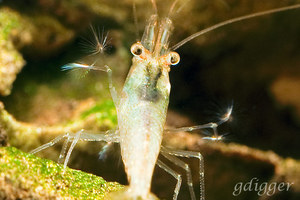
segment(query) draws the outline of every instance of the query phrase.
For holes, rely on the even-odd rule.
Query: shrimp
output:
[[[111,199],[158,199],[150,191],[153,172],[156,164],[177,179],[177,183],[174,191],[173,200],[177,199],[179,193],[182,180],[180,175],[158,159],[159,152],[168,160],[174,163],[186,171],[188,186],[192,200],[196,199],[193,187],[191,171],[188,165],[174,156],[185,157],[193,157],[199,159],[200,193],[200,199],[205,200],[204,189],[204,167],[202,155],[198,152],[194,152],[169,149],[161,145],[164,132],[194,131],[194,130],[211,128],[213,131],[213,136],[203,138],[213,141],[217,141],[222,140],[223,136],[218,134],[217,127],[229,120],[232,112],[232,106],[228,109],[226,114],[219,121],[197,126],[177,128],[173,129],[164,129],[169,101],[170,90],[171,88],[169,77],[170,66],[178,64],[180,60],[179,54],[174,51],[187,42],[205,33],[231,23],[259,16],[291,9],[300,8],[300,4],[295,5],[252,14],[232,19],[215,25],[211,27],[198,32],[183,40],[169,49],[169,41],[173,28],[172,20],[169,17],[172,13],[177,0],[172,4],[168,16],[164,18],[159,18],[157,11],[155,0],[151,0],[155,13],[149,19],[143,35],[141,41],[137,42],[132,45],[130,50],[133,55],[132,61],[132,65],[128,74],[122,90],[119,95],[112,83],[112,71],[109,66],[97,66],[96,62],[91,65],[87,65],[76,63],[72,63],[63,67],[64,70],[78,68],[98,70],[107,72],[109,79],[109,87],[111,95],[116,107],[118,120],[118,128],[115,130],[110,130],[97,133],[84,130],[59,136],[53,140],[31,151],[31,153],[36,153],[55,144],[62,139],[66,139],[64,143],[59,157],[59,161],[64,160],[64,166],[66,167],[72,151],[76,144],[79,140],[88,141],[100,141],[120,143],[122,159],[125,167],[129,184],[124,190],[111,194]],[[70,142],[71,144],[67,152],[67,147]]]

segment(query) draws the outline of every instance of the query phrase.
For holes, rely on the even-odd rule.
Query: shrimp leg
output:
[[[187,183],[189,188],[189,190],[191,197],[192,200],[196,200],[196,198],[193,187],[192,176],[190,168],[188,164],[173,156],[168,154],[167,152],[161,151],[161,155],[163,156],[170,161],[181,168],[183,168],[186,172],[187,179]]]
[[[181,185],[182,181],[181,175],[169,167],[164,163],[160,160],[158,159],[156,163],[159,167],[163,169],[168,173],[174,177],[177,181],[176,187],[175,187],[174,191],[173,200],[177,200],[177,199]]]
[[[75,133],[68,133],[61,135],[57,137],[51,141],[31,151],[30,153],[34,154],[45,149],[54,145],[60,141],[60,140],[65,139],[63,146],[58,159],[58,163],[61,163],[64,159],[64,168],[66,168],[68,162],[71,154],[74,148],[78,141],[98,141],[115,142],[119,142],[119,134],[118,130],[110,130],[102,132],[96,134],[89,131],[82,130]],[[113,84],[112,77],[112,71],[109,66],[105,65],[103,67],[95,66],[94,63],[91,65],[86,65],[78,63],[70,63],[63,66],[62,70],[80,69],[105,71],[108,75],[109,87],[111,95],[116,106],[119,100],[117,92]],[[68,146],[70,142],[72,142],[69,149],[67,153]]]
[[[96,141],[115,142],[119,142],[119,131],[117,130],[110,130],[97,133],[93,133],[89,131],[85,131],[83,129],[75,133],[67,133],[63,135],[61,135],[57,137],[51,141],[31,151],[30,153],[34,154],[45,149],[54,145],[63,139],[66,139],[63,145],[59,158],[59,162],[61,162],[64,158],[64,168],[66,168],[68,162],[71,154],[74,148],[78,141]],[[65,154],[67,150],[68,144],[71,140],[72,141],[66,156]]]
[[[192,199],[196,199],[193,188],[192,183],[190,168],[189,168],[188,164],[187,164],[180,160],[175,157],[171,157],[173,156],[177,156],[182,157],[191,158],[191,157],[199,159],[199,168],[200,188],[200,200],[204,200],[205,199],[204,186],[205,188],[204,177],[204,161],[202,156],[200,152],[187,151],[181,150],[173,150],[162,146],[161,148],[161,152],[164,157],[171,161],[178,166],[184,168],[187,174],[187,180]]]
[[[117,92],[113,84],[112,77],[112,72],[111,68],[107,65],[102,66],[95,66],[96,61],[91,65],[87,65],[79,63],[70,63],[63,66],[62,65],[62,70],[66,70],[79,69],[79,68],[89,70],[97,70],[107,72],[108,75],[109,87],[110,92],[115,105],[115,106],[118,105],[119,99]]]
[[[214,141],[218,141],[223,139],[223,135],[219,135],[218,132],[217,127],[226,122],[230,119],[232,112],[232,107],[231,105],[223,117],[217,122],[212,122],[205,124],[193,126],[186,127],[174,128],[165,129],[164,132],[191,132],[196,130],[205,129],[211,128],[213,131],[213,136],[209,137],[204,137],[203,139],[213,140]]]

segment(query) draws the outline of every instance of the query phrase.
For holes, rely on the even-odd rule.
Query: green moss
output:
[[[25,153],[13,147],[2,147],[0,150],[0,178],[4,177],[9,180],[12,185],[18,189],[28,190],[32,196],[42,198],[46,196],[48,197],[55,194],[55,197],[61,197],[71,199],[104,199],[108,192],[119,190],[123,187],[117,183],[106,182],[103,178],[94,175],[67,168],[65,172],[63,170],[63,166],[55,163],[55,162],[37,157],[31,154]]]
[[[113,101],[111,100],[105,100],[100,102],[99,102],[88,110],[84,111],[81,115],[81,119],[85,119],[89,116],[93,114],[95,114],[98,123],[99,121],[100,125],[105,121],[110,121],[113,126],[115,126],[117,123],[117,114],[115,106]]]
[[[19,20],[20,22],[20,18],[18,14],[11,10],[4,8],[2,9],[0,9],[0,38],[6,40],[8,40],[8,38],[10,34],[13,29],[19,27],[20,25]]]
[[[10,36],[14,35],[18,32],[17,29],[22,30],[21,24],[22,22],[20,15],[14,11],[10,9],[4,7],[0,9],[0,95],[8,95],[10,92],[11,86],[16,77],[16,75],[20,70],[23,66],[25,62],[23,59],[21,54],[16,50],[10,37]]]

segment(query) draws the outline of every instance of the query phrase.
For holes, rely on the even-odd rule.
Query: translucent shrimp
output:
[[[133,54],[132,65],[121,93],[118,95],[112,83],[111,77],[112,73],[111,69],[107,66],[86,65],[77,63],[72,63],[63,67],[65,70],[78,68],[99,70],[107,72],[109,77],[109,88],[117,110],[118,122],[118,129],[97,133],[92,133],[88,131],[82,130],[75,133],[69,133],[58,137],[46,144],[32,151],[32,154],[56,144],[59,140],[66,139],[63,146],[59,159],[60,161],[64,160],[64,166],[66,166],[72,151],[74,147],[79,140],[90,141],[102,141],[120,143],[122,157],[129,182],[129,186],[122,191],[110,195],[112,199],[141,199],[145,200],[156,199],[155,195],[150,192],[151,182],[154,168],[156,164],[177,179],[177,183],[174,191],[173,200],[177,199],[179,193],[182,180],[180,175],[158,159],[159,152],[167,159],[186,171],[187,181],[192,200],[196,199],[193,186],[191,171],[188,165],[174,156],[185,157],[193,157],[199,159],[200,195],[199,199],[204,200],[204,170],[203,159],[200,153],[187,151],[169,149],[161,146],[163,132],[191,131],[210,128],[213,130],[213,136],[203,138],[215,141],[223,140],[223,136],[218,134],[217,127],[229,120],[232,112],[232,105],[226,114],[217,122],[196,126],[171,129],[164,129],[165,124],[171,86],[169,79],[170,66],[179,63],[180,59],[179,55],[169,49],[169,38],[173,29],[172,20],[168,17],[160,19],[157,14],[157,8],[154,0],[151,1],[155,10],[155,14],[151,16],[146,27],[141,41],[134,43],[131,47],[131,53]],[[192,39],[209,31],[234,22],[258,16],[291,9],[299,8],[300,4],[296,5],[253,14],[237,18],[223,22],[212,27],[196,33],[171,48],[176,49]],[[171,15],[177,0],[176,0],[169,10]],[[67,146],[72,141],[68,151]]]

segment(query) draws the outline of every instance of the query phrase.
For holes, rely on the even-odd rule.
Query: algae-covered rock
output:
[[[49,160],[39,158],[31,154],[25,153],[13,147],[0,147],[0,199],[12,199],[10,200],[19,199],[74,199],[78,200],[83,199],[100,200],[104,200],[106,195],[112,191],[117,191],[123,187],[117,183],[107,182],[103,179],[94,175],[67,168],[66,168],[65,172],[63,166]]]
[[[8,139],[7,134],[5,129],[1,127],[1,124],[0,127],[0,147],[7,146],[8,142]]]
[[[17,75],[25,64],[23,57],[19,50],[23,49],[33,56],[37,57],[43,55],[49,55],[56,51],[72,39],[74,35],[73,32],[62,26],[58,21],[51,17],[43,14],[38,16],[32,15],[26,15],[7,7],[1,7],[0,10],[0,95],[9,95],[14,81]]]
[[[68,133],[74,133],[82,129],[87,129],[97,131],[101,130],[105,130],[115,128],[117,122],[116,117],[116,111],[114,105],[111,100],[96,103],[92,103],[87,107],[83,105],[84,109],[74,112],[74,116],[73,120],[68,123],[64,124],[59,124],[52,126],[41,126],[34,124],[21,122],[17,120],[10,114],[5,110],[3,105],[0,101],[0,130],[2,134],[2,131],[5,139],[8,136],[10,144],[17,147],[22,148],[22,150],[28,151],[47,142],[55,137]]]
[[[20,24],[21,19],[19,15],[15,12],[9,9],[0,8],[0,95],[8,95],[10,92],[13,83],[16,78],[16,74],[21,70],[25,63],[25,62],[21,54],[16,50],[10,37],[12,31],[14,31]]]

